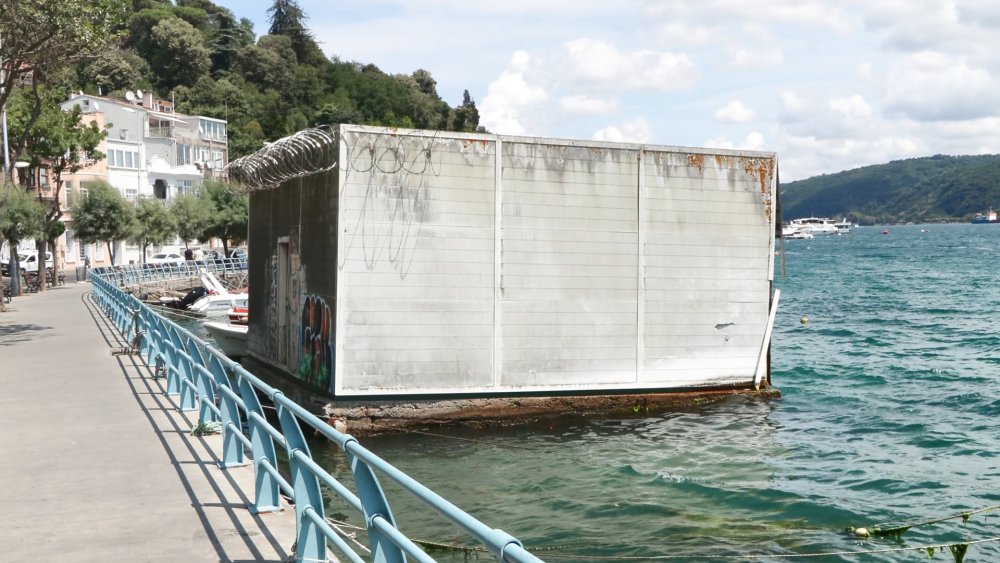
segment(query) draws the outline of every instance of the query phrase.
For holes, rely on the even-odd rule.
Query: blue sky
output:
[[[309,17],[307,24],[328,55],[375,65],[393,75],[426,68],[437,79],[439,95],[455,106],[467,88],[480,109],[482,124],[495,133],[777,151],[783,182],[918,155],[1000,153],[1000,7],[1000,3],[983,0],[770,0],[762,3],[742,0],[550,0],[479,2],[452,0],[371,0],[352,2],[298,0]],[[216,0],[239,16],[254,21],[257,34],[266,33],[268,0]]]

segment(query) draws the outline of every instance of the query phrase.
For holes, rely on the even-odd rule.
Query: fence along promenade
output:
[[[121,267],[93,270],[94,299],[128,344],[129,352],[142,357],[155,374],[166,376],[166,395],[177,398],[179,412],[198,412],[197,422],[204,427],[219,427],[222,435],[219,466],[227,469],[249,464],[254,473],[254,493],[246,509],[259,514],[283,509],[282,493],[294,503],[296,561],[326,561],[330,555],[353,562],[372,561],[399,562],[409,559],[424,562],[435,561],[397,528],[378,476],[386,477],[484,546],[499,561],[540,562],[512,535],[482,523],[362,446],[356,438],[337,430],[184,329],[155,312],[121,287],[150,279],[191,275],[186,267],[163,271],[145,271],[141,268]],[[323,495],[324,487],[362,516],[367,532],[369,552],[364,555],[327,521]],[[303,426],[333,442],[345,455],[354,477],[353,489],[340,482],[313,460]],[[277,427],[268,420],[258,397],[269,399],[276,409]],[[280,446],[288,458],[285,472],[277,453]],[[245,263],[218,265],[218,269],[245,268]],[[327,554],[331,545],[335,553]]]

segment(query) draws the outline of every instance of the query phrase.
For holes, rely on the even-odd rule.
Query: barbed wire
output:
[[[337,167],[339,153],[338,132],[329,126],[304,130],[274,142],[255,153],[237,159],[229,163],[223,171],[234,184],[241,186],[247,191],[272,189],[289,180],[326,172]]]

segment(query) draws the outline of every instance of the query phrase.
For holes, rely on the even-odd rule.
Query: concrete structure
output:
[[[39,294],[17,298],[0,317],[0,348],[3,352],[0,383],[6,391],[0,397],[0,408],[4,414],[4,431],[0,432],[0,479],[7,488],[9,505],[0,513],[0,559],[7,562],[50,561],[70,562],[113,561],[195,562],[240,561],[286,561],[295,538],[294,510],[254,516],[247,507],[254,495],[254,473],[251,466],[221,470],[216,464],[222,436],[190,436],[198,412],[179,413],[174,399],[164,396],[164,379],[153,379],[142,361],[128,356],[112,356],[111,349],[125,344],[87,297],[91,285],[70,283]]]
[[[64,175],[63,205],[77,194],[85,193],[87,181],[104,180],[119,189],[127,201],[135,202],[142,198],[150,198],[167,203],[178,195],[192,193],[205,178],[215,178],[228,161],[226,121],[200,116],[189,116],[174,112],[172,102],[155,98],[151,93],[142,93],[131,100],[121,100],[79,93],[61,104],[65,111],[80,106],[84,123],[95,122],[100,126],[111,125],[100,149],[107,156],[74,174]],[[60,242],[61,249],[65,249],[65,263],[72,268],[87,253],[94,267],[108,263],[102,245],[80,246],[73,238],[71,215],[66,214],[67,234]],[[140,248],[123,244],[118,253],[120,263],[140,262]]]
[[[702,149],[341,126],[333,131],[292,137],[230,166],[231,176],[252,184],[250,194],[250,357],[331,398],[379,398],[637,392],[715,388],[753,388],[767,378],[777,167],[774,153]]]

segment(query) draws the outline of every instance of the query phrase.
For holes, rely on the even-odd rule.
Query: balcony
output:
[[[153,138],[174,138],[174,126],[168,126],[156,127],[150,126],[148,130],[148,137]]]

